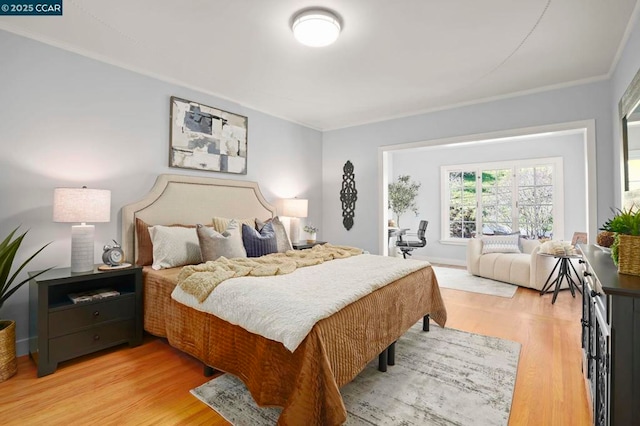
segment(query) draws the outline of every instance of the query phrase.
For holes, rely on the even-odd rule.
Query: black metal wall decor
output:
[[[346,229],[349,230],[353,227],[355,212],[355,205],[357,198],[357,192],[355,184],[354,165],[348,160],[343,167],[343,178],[342,187],[340,193],[340,198],[342,205],[343,224]]]

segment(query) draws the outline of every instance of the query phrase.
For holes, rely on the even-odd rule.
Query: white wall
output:
[[[32,270],[49,266],[67,267],[70,262],[70,224],[52,222],[52,206],[53,188],[62,186],[105,188],[112,190],[112,222],[96,225],[96,262],[100,261],[101,247],[113,238],[120,239],[120,210],[123,205],[137,200],[149,191],[159,173],[172,173],[258,181],[267,200],[273,203],[279,199],[297,196],[309,199],[309,220],[319,224],[322,220],[321,139],[321,133],[215,97],[141,75],[5,32],[0,30],[0,148],[2,152],[0,159],[0,233],[3,237],[16,226],[30,230],[16,259],[20,264],[30,254],[48,241],[54,242],[26,268]],[[244,175],[193,171],[168,167],[169,139],[169,98],[173,95],[248,116],[248,174]],[[18,354],[27,353],[26,339],[28,334],[28,290],[26,285],[3,306],[1,317],[17,320]],[[317,237],[324,238],[322,228]]]
[[[597,224],[602,223],[608,216],[614,201],[614,172],[613,162],[612,121],[609,80],[593,83],[424,114],[327,132],[323,133],[323,220],[324,238],[337,243],[358,246],[374,253],[378,252],[379,230],[379,218],[377,212],[381,202],[378,198],[378,147],[508,130],[594,119],[596,128]],[[341,226],[341,208],[339,198],[342,164],[350,159],[355,168],[358,197],[353,228],[348,232]]]
[[[406,213],[401,217],[401,227],[416,230],[421,219],[429,220],[427,235],[429,243],[426,247],[414,251],[415,255],[439,262],[464,264],[466,246],[441,244],[441,180],[440,167],[444,165],[453,165],[534,158],[563,157],[564,193],[564,235],[557,235],[553,238],[570,240],[575,231],[587,232],[585,165],[585,144],[582,134],[563,134],[554,136],[550,135],[524,139],[520,138],[503,142],[492,142],[458,147],[444,146],[396,151],[390,153],[390,161],[393,165],[393,171],[390,175],[390,181],[395,180],[397,176],[407,174],[411,176],[413,181],[421,183],[418,199],[419,214],[417,218],[412,212]]]

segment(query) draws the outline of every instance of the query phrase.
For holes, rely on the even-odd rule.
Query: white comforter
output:
[[[243,277],[226,280],[215,288],[203,303],[199,303],[195,297],[176,287],[172,294],[172,299],[198,310],[210,313],[233,324],[238,325],[251,332],[281,343],[292,352],[296,349],[317,322],[333,314],[349,304],[378,289],[410,273],[429,266],[429,262],[364,254],[344,259],[332,260],[316,266],[300,268],[290,274],[266,277]]]

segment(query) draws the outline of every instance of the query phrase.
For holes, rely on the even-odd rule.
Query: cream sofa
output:
[[[468,272],[474,275],[535,289],[541,290],[558,260],[550,256],[538,255],[541,244],[538,240],[521,240],[522,253],[492,253],[482,254],[482,238],[473,238],[468,241],[466,258]],[[566,288],[565,282],[561,288]],[[576,266],[577,262],[573,261],[574,266]],[[558,275],[556,270],[554,277]]]

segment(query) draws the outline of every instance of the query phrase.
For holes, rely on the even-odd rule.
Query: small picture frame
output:
[[[587,244],[588,242],[588,237],[586,232],[574,232],[571,244],[575,246],[578,244]]]
[[[172,96],[170,102],[170,154],[169,165],[172,167],[240,174],[247,174],[247,141],[248,121],[247,117],[239,115],[191,101]]]

